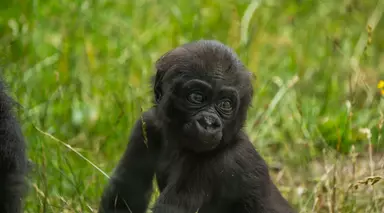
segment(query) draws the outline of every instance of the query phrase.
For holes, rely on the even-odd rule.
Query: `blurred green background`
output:
[[[107,181],[103,172],[110,174],[125,148],[131,127],[142,111],[150,108],[152,95],[149,78],[154,72],[153,64],[161,54],[183,43],[203,38],[219,40],[234,48],[246,65],[258,77],[254,80],[255,96],[247,122],[246,129],[256,148],[269,163],[273,179],[288,200],[301,212],[384,212],[384,167],[384,99],[378,86],[380,80],[384,80],[384,22],[381,18],[384,10],[384,1],[368,0],[364,1],[354,0],[279,0],[260,1],[238,0],[177,0],[173,1],[159,0],[10,0],[0,2],[0,67],[11,93],[22,105],[18,113],[29,147],[29,157],[35,164],[30,176],[30,189],[25,212],[32,213],[65,212],[96,212],[100,195]],[[373,187],[371,177],[378,181]]]

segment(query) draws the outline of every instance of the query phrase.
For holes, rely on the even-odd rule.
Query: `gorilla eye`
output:
[[[224,100],[220,102],[218,106],[219,106],[221,110],[227,113],[231,112],[232,110],[232,105],[231,101],[227,99],[228,100]]]
[[[198,92],[193,92],[189,94],[187,100],[188,98],[188,101],[194,104],[201,104],[204,100],[204,98],[202,94]]]

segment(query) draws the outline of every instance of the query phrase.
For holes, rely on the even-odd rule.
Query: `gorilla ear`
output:
[[[164,71],[157,70],[156,74],[153,80],[153,87],[155,99],[155,103],[158,104],[160,102],[163,95],[162,86],[162,81],[164,73]]]
[[[154,91],[155,95],[155,103],[158,104],[160,103],[162,96],[162,92],[160,87],[157,87],[157,89],[156,87]]]
[[[176,58],[171,56],[175,51],[176,50],[171,50],[163,55],[157,60],[155,64],[156,74],[154,78],[155,79],[152,79],[154,90],[155,99],[155,103],[158,104],[163,96],[164,95],[162,85],[163,87],[163,78],[167,70],[169,70],[171,66],[176,62],[172,60]]]

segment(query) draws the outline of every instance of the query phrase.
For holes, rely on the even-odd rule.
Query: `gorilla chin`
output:
[[[184,147],[189,150],[196,152],[205,152],[213,150],[220,144],[223,135],[222,131],[223,131],[222,123],[218,117],[215,113],[201,112],[192,117],[192,119],[183,126],[183,131],[187,138],[184,143]]]

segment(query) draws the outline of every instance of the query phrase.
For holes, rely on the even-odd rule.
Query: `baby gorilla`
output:
[[[124,212],[141,213],[146,212],[152,189],[152,180],[155,173],[160,194],[153,208],[154,213],[234,213],[287,213],[294,212],[270,179],[266,163],[257,152],[242,129],[253,94],[250,74],[231,49],[216,41],[200,40],[179,47],[163,55],[157,62],[154,86],[155,106],[143,114],[141,119],[134,126],[127,149],[114,172],[101,200],[100,213]]]
[[[14,103],[12,99],[5,93],[5,88],[0,78],[0,213],[22,213],[22,201],[26,190],[25,177],[27,170],[27,160],[25,150],[25,142],[19,125],[13,114],[12,110]]]

